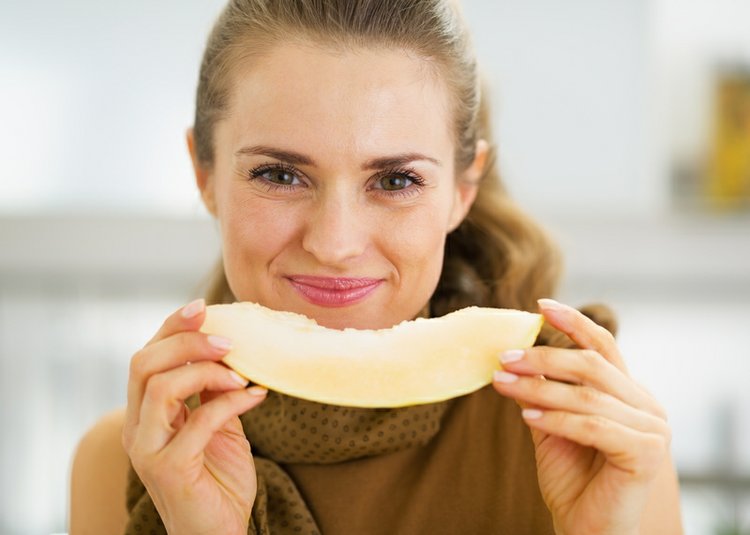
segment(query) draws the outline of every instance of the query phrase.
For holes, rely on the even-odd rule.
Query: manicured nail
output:
[[[239,374],[232,370],[229,371],[230,375],[235,382],[244,387],[248,385],[248,380],[245,379],[239,375]]]
[[[504,371],[496,370],[493,375],[495,381],[503,383],[515,383],[518,379],[518,375]]]
[[[268,390],[269,389],[256,385],[255,385],[246,389],[248,393],[254,396],[262,396],[267,394]]]
[[[544,309],[558,311],[562,311],[566,308],[560,303],[552,299],[546,298],[536,300],[540,308]]]
[[[203,298],[199,298],[186,305],[181,312],[183,318],[188,319],[193,318],[204,310],[205,306],[205,301]]]
[[[569,308],[556,301],[549,299],[539,299],[538,302],[540,309],[546,313],[547,318],[552,320],[554,326],[566,332],[572,330],[574,327]]]
[[[227,338],[215,335],[209,335],[207,338],[209,344],[214,347],[221,350],[229,350],[232,348],[232,344],[231,340],[227,339]]]
[[[540,419],[543,415],[543,411],[536,409],[527,408],[522,410],[522,415],[524,419]]]
[[[509,363],[516,362],[522,359],[525,354],[525,351],[521,349],[514,349],[503,352],[500,356],[500,361],[505,364]]]

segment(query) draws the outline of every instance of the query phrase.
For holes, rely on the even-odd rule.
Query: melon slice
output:
[[[503,350],[530,347],[534,342],[544,321],[540,315],[516,310],[470,307],[436,318],[405,321],[391,328],[377,330],[329,329],[300,314],[272,310],[257,304],[245,302],[207,307],[206,319],[201,329],[205,333],[222,335],[232,340],[233,347],[223,361],[242,376],[268,388],[296,397],[329,404],[360,407],[396,407],[440,401],[472,392],[490,383],[493,371],[499,368],[498,354]]]

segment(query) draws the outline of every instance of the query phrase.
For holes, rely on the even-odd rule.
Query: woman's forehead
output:
[[[260,61],[236,73],[230,101],[230,111],[225,122],[226,131],[220,138],[231,146],[224,149],[235,151],[241,146],[255,143],[287,146],[297,143],[316,151],[316,144],[322,149],[366,154],[410,151],[445,154],[452,151],[452,125],[449,115],[449,97],[443,85],[425,61],[403,51],[392,49],[363,49],[343,52],[296,45],[283,45],[274,48]]]

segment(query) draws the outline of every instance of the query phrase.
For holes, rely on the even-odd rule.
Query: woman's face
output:
[[[303,313],[329,328],[386,328],[415,317],[431,297],[441,273],[446,235],[460,223],[473,201],[477,187],[455,179],[454,146],[446,90],[423,61],[398,50],[329,51],[313,47],[282,45],[272,50],[246,70],[236,73],[228,117],[218,122],[214,133],[215,165],[208,173],[197,167],[191,133],[189,141],[204,202],[220,223],[224,264],[229,285],[238,300],[258,302],[270,308]],[[469,181],[477,180],[484,162],[485,144],[480,142],[476,161],[463,175]]]

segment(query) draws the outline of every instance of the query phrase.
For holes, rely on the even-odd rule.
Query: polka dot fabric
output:
[[[251,517],[251,528],[248,533],[261,535],[293,533],[303,535],[320,535],[320,531],[313,518],[308,508],[291,479],[276,463],[263,458],[255,458],[256,470],[258,474],[258,490]]]
[[[439,423],[450,402],[445,402],[390,409],[374,409],[347,407],[318,403],[288,396],[270,390],[267,398],[260,406],[242,415],[241,420],[246,434],[256,454],[281,463],[308,463],[325,464],[351,460],[373,455],[387,454],[407,448],[426,444],[439,430]]]

